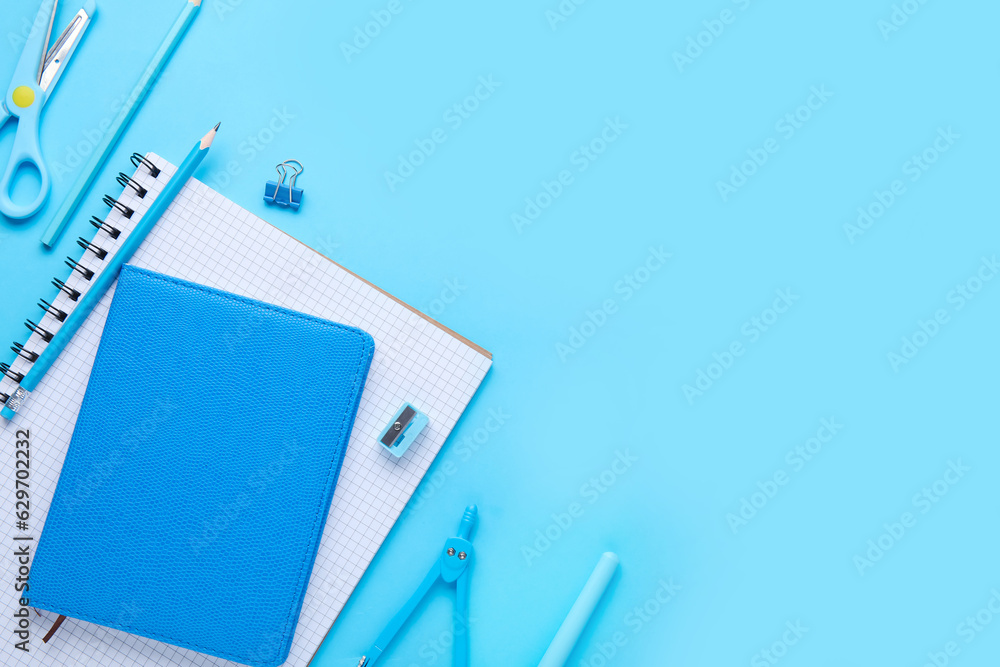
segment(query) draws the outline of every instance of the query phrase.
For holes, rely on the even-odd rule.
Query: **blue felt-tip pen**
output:
[[[609,584],[619,564],[619,558],[615,553],[606,552],[602,556],[579,596],[538,665],[538,667],[563,667],[568,659]]]
[[[0,415],[8,420],[13,418],[32,390],[33,391],[93,309],[119,275],[120,269],[133,255],[205,158],[221,123],[212,129],[196,144],[159,195],[102,272],[95,277],[93,283],[54,335],[5,404]]]

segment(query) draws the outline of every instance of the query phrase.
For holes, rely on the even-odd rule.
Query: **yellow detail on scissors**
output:
[[[14,104],[21,108],[28,108],[35,102],[35,93],[29,86],[20,86],[13,91],[12,98]]]

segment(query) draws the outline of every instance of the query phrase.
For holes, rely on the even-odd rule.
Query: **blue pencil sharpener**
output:
[[[429,423],[428,416],[415,409],[410,403],[404,403],[402,407],[397,411],[393,418],[379,436],[379,442],[389,453],[398,458],[402,456]]]

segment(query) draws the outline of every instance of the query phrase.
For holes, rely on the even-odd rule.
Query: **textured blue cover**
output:
[[[122,270],[80,414],[29,578],[33,606],[249,665],[281,665],[286,659],[373,353],[373,338],[359,330],[126,265]]]

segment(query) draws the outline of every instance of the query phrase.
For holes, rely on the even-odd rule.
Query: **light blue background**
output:
[[[809,630],[779,661],[783,664],[923,665],[952,640],[962,652],[949,662],[966,667],[996,663],[1000,618],[967,641],[959,626],[998,590],[997,317],[1000,281],[989,282],[960,310],[948,294],[1000,251],[996,225],[998,18],[996,3],[928,1],[886,39],[877,24],[892,19],[892,1],[823,4],[751,0],[684,3],[586,1],[553,29],[546,15],[559,0],[488,5],[400,0],[403,9],[350,63],[340,49],[388,0],[342,3],[209,0],[56,252],[43,255],[37,241],[48,219],[1,227],[0,340],[20,339],[38,293],[84,232],[132,151],[155,151],[177,162],[209,126],[222,119],[222,132],[199,176],[232,199],[495,353],[495,367],[333,629],[317,666],[351,667],[422,576],[470,501],[480,504],[479,559],[472,577],[472,660],[475,665],[534,665],[602,550],[617,551],[623,566],[569,664],[771,665],[759,652],[781,641],[788,621]],[[43,150],[52,164],[65,158],[127,93],[182,3],[101,0],[100,14],[43,116]],[[384,665],[446,665],[450,603],[441,593],[423,606],[384,659]],[[293,157],[304,162],[305,205],[298,214],[264,207],[261,190],[277,162]],[[9,37],[35,16],[36,1],[8,0],[1,11],[0,81],[7,81],[17,56]],[[439,127],[448,139],[392,192],[383,174]],[[907,189],[870,229],[850,243],[844,227],[898,178]],[[519,234],[510,217],[566,168],[575,180]],[[779,149],[724,203],[715,185],[771,137]],[[790,480],[734,535],[726,518],[779,470]],[[906,511],[917,520],[880,560],[860,574],[855,559]],[[940,308],[950,318],[910,362],[894,370],[888,358]],[[682,391],[736,340],[745,352],[691,405]],[[911,500],[959,460],[970,469],[926,515]],[[564,364],[556,350],[609,298],[616,311]],[[733,21],[680,72],[673,57],[726,8]],[[615,284],[645,263],[651,245],[673,255],[628,301]],[[785,454],[815,435],[825,417],[844,426],[799,472]],[[629,127],[582,173],[573,153],[599,135],[608,117]],[[908,160],[932,146],[940,127],[960,136],[915,183],[904,170]],[[740,330],[787,289],[799,299],[754,342]],[[489,76],[501,84],[458,128],[443,116]],[[775,124],[808,100],[814,85],[834,94],[790,137]],[[583,485],[609,468],[619,451],[639,459],[600,494]],[[681,587],[672,600],[637,624],[633,610],[654,598],[662,580]],[[559,535],[531,564],[523,552],[546,530]],[[576,501],[584,512],[564,531],[549,526]],[[510,417],[472,450],[493,409]],[[628,639],[609,660],[600,655],[617,631]],[[291,118],[278,134],[266,134],[275,112]],[[74,171],[55,183],[53,202],[69,189]],[[14,133],[0,133],[0,155],[7,156]],[[270,139],[256,155],[244,141]],[[242,173],[222,176],[231,160]]]

